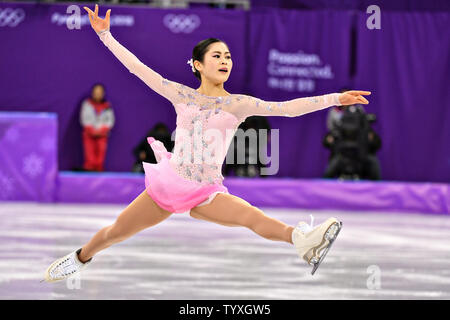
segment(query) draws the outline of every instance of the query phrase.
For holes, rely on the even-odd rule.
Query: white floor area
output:
[[[232,228],[194,219],[186,215],[175,214],[165,221],[97,254],[90,265],[77,277],[56,283],[40,283],[44,271],[55,259],[79,248],[101,228],[112,223],[126,205],[86,205],[21,203],[1,202],[0,207],[0,299],[261,299],[450,299],[450,216],[397,213],[322,211],[262,208],[269,215],[294,226],[300,219],[309,222],[309,214],[313,213],[316,225],[331,215],[343,221],[343,229],[315,276],[310,275],[310,267],[298,257],[292,244],[264,239],[246,228]]]

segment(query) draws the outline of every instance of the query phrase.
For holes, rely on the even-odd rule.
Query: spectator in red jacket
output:
[[[91,96],[83,101],[80,114],[80,121],[82,128],[82,134],[84,154],[84,161],[83,168],[87,171],[104,171],[104,164],[110,130],[113,128],[115,120],[114,113],[109,102],[105,100],[105,89],[103,85],[97,83],[92,87]]]

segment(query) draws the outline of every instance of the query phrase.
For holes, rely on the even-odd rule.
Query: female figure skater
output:
[[[190,62],[192,70],[202,83],[197,90],[166,79],[143,63],[117,41],[110,32],[110,8],[104,19],[98,18],[98,5],[94,12],[87,8],[91,25],[103,43],[129,71],[141,79],[154,91],[168,99],[174,105],[177,115],[177,125],[174,151],[169,153],[161,142],[149,136],[148,141],[157,158],[158,164],[144,163],[146,188],[118,217],[115,223],[100,230],[81,248],[57,260],[49,266],[45,273],[44,280],[50,282],[62,280],[84,268],[96,253],[166,219],[173,213],[188,212],[192,217],[228,226],[242,226],[269,240],[284,241],[293,244],[299,256],[313,266],[312,275],[317,269],[343,225],[336,218],[330,218],[315,228],[302,221],[293,227],[266,215],[261,210],[236,196],[230,194],[222,182],[221,167],[230,143],[239,124],[251,115],[295,117],[334,105],[369,104],[362,95],[370,95],[368,91],[351,91],[280,102],[269,102],[246,95],[228,93],[223,86],[231,71],[233,65],[228,46],[222,41],[212,38],[202,41],[194,48]],[[233,133],[225,135],[225,130]]]

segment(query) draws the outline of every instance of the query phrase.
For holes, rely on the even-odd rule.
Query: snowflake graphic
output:
[[[35,153],[33,152],[25,158],[23,160],[22,172],[28,176],[32,178],[34,178],[39,175],[43,172],[43,162],[44,162],[43,158],[39,156]]]
[[[14,185],[14,180],[1,172],[0,173],[0,199],[5,200],[11,197],[15,190]]]

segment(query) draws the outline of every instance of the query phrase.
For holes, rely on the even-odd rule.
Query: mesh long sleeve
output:
[[[334,105],[341,105],[339,101],[339,93],[333,93],[317,96],[298,98],[286,101],[265,101],[251,96],[241,95],[240,103],[234,108],[233,112],[238,118],[243,119],[247,117],[255,115],[266,116],[275,116],[296,117],[319,110],[327,108]]]
[[[132,53],[122,45],[112,36],[111,32],[107,29],[98,33],[99,38],[104,44],[129,71],[131,73],[135,75],[143,81],[150,88],[170,101],[174,104],[181,102],[177,88],[182,85],[166,79],[143,63]]]

